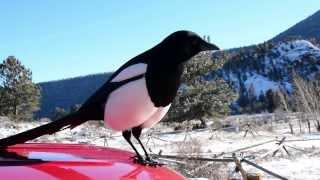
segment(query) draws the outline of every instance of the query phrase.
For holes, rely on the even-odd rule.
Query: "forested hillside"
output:
[[[61,80],[39,83],[41,94],[41,104],[40,111],[35,115],[38,117],[48,117],[52,118],[55,114],[55,110],[57,107],[65,109],[67,111],[73,106],[82,104],[85,99],[87,98],[97,89],[109,78],[112,73],[104,73],[100,74],[97,74],[79,77]]]
[[[232,105],[236,113],[255,113],[263,111],[273,111],[275,107],[270,107],[270,101],[274,100],[275,93],[279,91],[289,95],[293,92],[293,74],[296,74],[306,80],[312,80],[319,79],[320,73],[320,49],[309,41],[297,39],[273,43],[269,42],[246,48],[241,48],[237,51],[229,52],[223,52],[215,55],[217,59],[227,59],[223,67],[206,76],[206,79],[210,81],[213,78],[217,76],[222,77],[233,87],[239,96],[239,99]]]

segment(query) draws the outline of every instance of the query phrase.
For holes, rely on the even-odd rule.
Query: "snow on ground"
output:
[[[316,180],[320,179],[320,167],[318,166],[320,161],[320,157],[312,157],[306,156],[302,155],[304,156],[294,159],[289,159],[285,158],[268,162],[263,162],[259,164],[265,168],[272,170],[277,173],[281,175],[283,175],[290,174],[289,179],[304,180],[308,179],[312,179]],[[269,176],[265,178],[272,179],[276,179],[278,178],[273,178]]]
[[[315,139],[320,139],[320,134],[303,134],[291,135],[285,125],[274,126],[279,128],[269,131],[267,127],[258,127],[257,130],[258,135],[253,136],[249,133],[245,139],[243,136],[245,131],[234,132],[230,132],[223,130],[219,130],[213,131],[209,129],[199,130],[174,132],[172,128],[161,124],[156,127],[147,131],[143,135],[142,140],[145,145],[155,153],[162,151],[162,154],[180,155],[188,155],[186,154],[177,154],[183,142],[188,148],[194,140],[201,150],[197,153],[210,158],[214,154],[226,153],[225,156],[230,156],[232,151],[252,145],[276,139],[280,139],[285,136],[288,140]],[[256,157],[250,161],[255,162],[261,166],[266,168],[290,179],[309,179],[313,180],[320,179],[320,141],[316,140],[304,141],[287,142],[286,144],[297,149],[289,148],[290,156],[281,151],[274,157],[270,155],[262,157],[279,146],[274,142],[270,142],[260,146],[240,151],[245,155],[252,155]],[[67,130],[51,135],[44,136],[34,141],[37,142],[49,142],[78,143],[85,143],[124,149],[132,151],[130,147],[122,137],[120,132],[114,132],[103,127],[103,125],[95,122],[91,123],[90,122],[71,130]],[[7,119],[0,118],[0,138],[2,138],[31,128],[47,122],[13,122]],[[249,172],[258,172],[262,174],[265,179],[276,179],[248,165],[244,165],[245,170]],[[228,167],[228,172],[233,170],[232,162]]]
[[[244,83],[247,90],[249,90],[252,86],[254,90],[254,94],[258,97],[261,93],[266,94],[266,92],[270,89],[274,91],[279,89],[279,83],[269,80],[268,78],[258,74],[254,74],[254,75],[248,77],[248,78]]]
[[[281,54],[280,58],[286,57],[288,59],[293,62],[294,61],[299,60],[302,55],[309,53],[314,53],[320,56],[320,49],[308,41],[304,40],[296,40],[288,43],[282,43],[275,49]]]
[[[253,87],[254,93],[254,95],[258,98],[261,93],[266,94],[267,91],[270,90],[274,91],[284,88],[290,92],[292,92],[292,84],[287,82],[277,82],[273,81],[266,77],[255,73],[252,74],[254,75],[248,76],[248,78],[244,83],[245,86],[248,91],[250,91],[250,88]]]

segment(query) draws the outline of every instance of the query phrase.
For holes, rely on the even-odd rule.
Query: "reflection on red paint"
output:
[[[131,180],[136,179],[141,180],[162,179],[175,180],[186,179],[172,170],[165,167],[158,167],[156,168],[143,166],[133,163],[131,157],[134,155],[130,152],[116,149],[99,147],[89,145],[67,144],[24,144],[12,146],[8,148],[8,152],[14,152],[30,159],[38,159],[43,160],[32,163],[28,163],[28,159],[16,165],[12,165],[14,161],[20,161],[22,160],[4,159],[2,158],[0,161],[5,161],[9,163],[0,165],[0,179],[24,179],[22,180],[31,179],[75,179],[79,180],[94,179],[116,179]]]

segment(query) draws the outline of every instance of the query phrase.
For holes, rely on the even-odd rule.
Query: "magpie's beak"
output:
[[[215,50],[220,50],[220,48],[213,44],[209,43],[205,41],[202,43],[201,49],[202,51]]]

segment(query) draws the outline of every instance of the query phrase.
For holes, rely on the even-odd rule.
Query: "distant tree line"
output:
[[[62,109],[67,112],[71,110],[73,106],[81,104],[90,96],[100,87],[107,81],[111,74],[112,73],[103,73],[99,74],[96,74],[84,76],[53,81],[40,83],[38,84],[41,90],[41,98],[40,102],[41,102],[40,110],[36,113],[36,117],[40,118],[43,117],[47,117],[51,119],[56,119],[56,110],[58,112]],[[61,109],[59,111],[55,108]]]
[[[77,104],[70,107],[70,108],[66,110],[66,109],[60,107],[56,107],[54,110],[52,119],[55,120],[57,120],[71,113],[75,112],[79,110],[81,106],[80,104]]]

